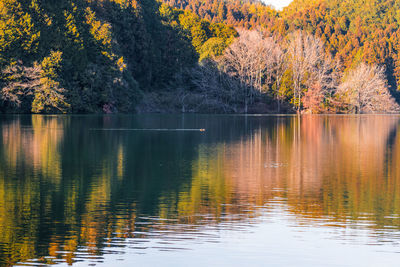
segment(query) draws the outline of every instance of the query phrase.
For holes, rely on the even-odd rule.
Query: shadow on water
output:
[[[397,167],[400,155],[399,116],[272,116],[138,115],[134,116],[1,116],[0,121],[0,259],[5,266],[34,259],[36,263],[52,264],[63,262],[71,263],[115,252],[114,248],[127,246],[123,241],[129,239],[135,250],[146,249],[146,243],[154,238],[165,239],[164,249],[175,249],[174,240],[189,240],[193,239],[217,242],[219,236],[207,236],[202,230],[205,226],[232,229],[251,226],[261,214],[267,214],[275,204],[285,208],[272,211],[280,215],[293,214],[298,225],[317,225],[321,227],[345,227],[366,228],[386,240],[399,238],[392,233],[400,229],[400,171]],[[206,131],[96,131],[90,129],[206,129]]]

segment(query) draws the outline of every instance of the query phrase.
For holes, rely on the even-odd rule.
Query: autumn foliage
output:
[[[400,26],[397,20],[398,3],[391,1],[353,1],[323,0],[319,1],[297,0],[281,12],[256,0],[166,0],[162,2],[154,0],[71,0],[59,2],[35,0],[0,0],[0,112],[60,113],[175,112],[296,112],[300,113],[355,112],[392,112],[397,110],[395,100],[400,79]],[[354,91],[368,95],[366,104],[355,104]],[[355,84],[355,77],[377,84],[379,90],[370,90],[368,84]]]

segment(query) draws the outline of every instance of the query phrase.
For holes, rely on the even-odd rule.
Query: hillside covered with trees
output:
[[[214,112],[223,113],[274,112],[343,113],[395,112],[399,110],[395,100],[400,83],[400,18],[398,12],[400,2],[392,0],[378,1],[296,0],[281,12],[256,0],[163,0],[164,3],[154,0],[80,0],[56,1],[30,0],[0,0],[0,79],[1,97],[0,108],[2,112],[35,113],[105,113],[128,112]]]
[[[88,1],[84,0],[56,1],[0,0],[0,27],[1,109],[6,112],[33,112],[37,113],[68,112],[133,112],[143,93],[164,87],[172,81],[176,72],[194,65],[200,57],[202,44],[212,38],[218,38],[222,50],[236,37],[236,32],[232,27],[208,22],[190,13],[168,8],[153,0],[123,1]]]

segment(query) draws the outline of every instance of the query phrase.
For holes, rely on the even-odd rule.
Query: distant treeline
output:
[[[372,1],[361,5],[359,0],[342,2],[337,0],[313,1],[294,1],[288,8],[279,12],[257,1],[221,0],[166,0],[164,4],[155,0],[79,0],[55,1],[31,0],[0,0],[0,81],[1,95],[0,110],[4,112],[33,113],[195,112],[223,112],[227,113],[250,112],[392,112],[398,109],[392,95],[396,96],[397,85],[400,80],[400,60],[397,56],[399,26],[395,1]]]

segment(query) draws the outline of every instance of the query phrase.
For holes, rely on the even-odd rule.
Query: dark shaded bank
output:
[[[152,93],[145,94],[142,100],[136,107],[136,112],[140,114],[152,113],[171,114],[187,113],[210,114],[246,114],[245,106],[234,103],[229,104],[227,103],[222,104],[217,98],[207,98],[207,95],[194,92],[190,92],[181,97],[177,91],[168,91],[164,92]],[[260,96],[260,99],[248,107],[247,114],[293,114],[297,112],[287,103],[280,104],[279,109],[277,102],[266,96]]]

